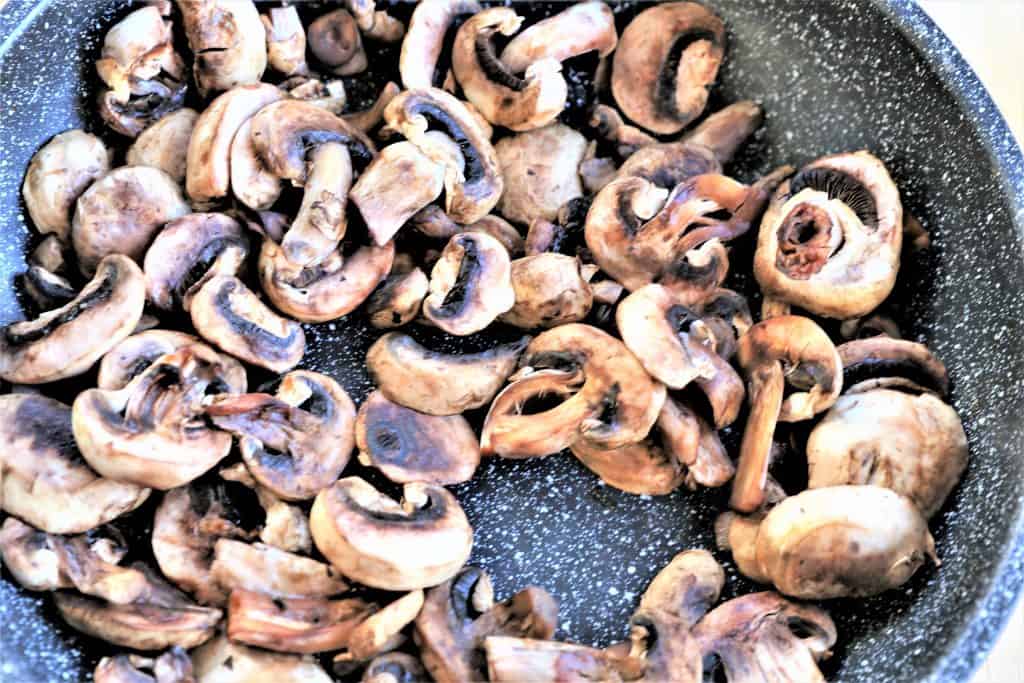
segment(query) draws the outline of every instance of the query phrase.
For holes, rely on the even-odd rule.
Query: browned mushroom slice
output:
[[[296,8],[292,6],[270,8],[269,13],[261,16],[266,33],[268,63],[273,69],[286,76],[303,75],[309,72],[305,57],[306,45],[306,34]]]
[[[355,434],[360,460],[363,464],[379,468],[390,480],[400,483],[419,481],[442,485],[458,483],[470,480],[480,461],[480,446],[470,425],[461,415],[435,416],[424,414],[389,401],[380,390],[371,393],[359,409]]]
[[[844,320],[840,326],[840,336],[845,339],[850,340],[865,339],[878,336],[885,336],[895,339],[902,339],[903,335],[898,324],[888,316],[880,314],[872,314],[868,316]]]
[[[243,589],[281,598],[326,598],[346,592],[350,587],[335,569],[327,564],[295,553],[289,552],[261,543],[248,543],[226,538],[218,538],[214,545],[213,561],[210,567],[211,576],[215,584],[226,593],[235,589]]]
[[[395,402],[418,411],[434,415],[453,415],[488,404],[514,370],[521,354],[529,342],[528,337],[473,354],[447,354],[428,350],[407,335],[393,332],[380,337],[368,351],[366,360],[368,369],[385,396]]]
[[[867,151],[823,157],[806,166],[789,181],[779,186],[762,220],[754,262],[754,273],[765,295],[802,308],[815,314],[845,319],[864,315],[877,307],[891,293],[899,266],[902,237],[903,212],[899,193],[884,164]]]
[[[554,59],[560,62],[591,51],[597,51],[600,58],[610,55],[617,45],[618,37],[611,8],[603,2],[590,1],[577,3],[553,16],[538,22],[515,36],[502,51],[500,60],[511,73],[523,73],[534,63],[543,59]]]
[[[442,51],[445,33],[458,14],[474,14],[481,11],[482,7],[476,0],[426,0],[417,4],[409,22],[408,29],[402,43],[399,66],[402,82],[406,89],[428,88],[434,85],[437,63]]]
[[[410,322],[419,315],[422,302],[428,292],[428,277],[419,267],[410,271],[401,273],[394,273],[386,278],[379,288],[367,299],[366,311],[373,328],[388,329],[402,326]]]
[[[595,105],[589,123],[599,138],[615,145],[615,149],[620,157],[629,158],[638,150],[648,146],[657,144],[657,139],[639,128],[626,123],[614,107],[600,103]],[[719,171],[719,167],[709,168],[715,165],[712,158],[708,155],[707,163],[710,171]],[[702,150],[698,150],[693,153],[697,156]]]
[[[180,332],[161,329],[150,329],[132,335],[113,347],[103,358],[99,367],[97,386],[102,389],[121,389],[150,366],[160,357],[184,347],[196,344],[204,346],[198,337]],[[226,391],[232,393],[243,393],[247,385],[247,378],[244,368],[234,359],[226,355],[222,355],[223,371],[220,378],[226,383]]]
[[[729,105],[710,115],[697,126],[682,137],[682,141],[692,145],[698,145],[710,149],[721,164],[729,163],[739,148],[762,124],[764,116],[763,108],[754,101],[746,100]]]
[[[60,307],[74,299],[77,293],[69,281],[65,278],[39,266],[31,265],[20,277],[21,282],[30,298],[39,311],[45,311]]]
[[[581,263],[577,258],[555,253],[543,253],[511,261],[511,282],[515,295],[515,305],[500,317],[501,321],[523,328],[552,327],[571,322],[578,322],[584,319],[590,311],[593,303],[593,295],[590,287],[581,273]]]
[[[847,342],[837,347],[844,371],[844,381],[850,385],[869,378],[892,376],[905,377],[943,395],[949,392],[948,374],[944,364],[923,344],[905,340],[877,336]]]
[[[484,641],[487,666],[487,680],[493,683],[521,683],[526,680],[535,683],[556,683],[562,681],[601,681],[607,683],[619,683],[623,680],[614,665],[616,661],[605,651],[573,643],[505,636],[489,636]]]
[[[386,43],[394,43],[401,40],[405,31],[404,25],[398,20],[392,17],[385,11],[376,9],[376,0],[346,0],[345,5],[354,16],[361,31],[369,38]]]
[[[191,659],[183,648],[175,646],[155,658],[132,654],[103,657],[99,662],[94,673],[94,683],[195,683]]]
[[[304,101],[319,107],[335,115],[341,115],[348,103],[348,96],[342,79],[325,80],[326,81],[312,75],[303,75],[301,76],[293,76],[278,84],[279,88],[286,91],[291,98]],[[349,116],[342,117],[348,121]]]
[[[131,484],[102,478],[85,464],[75,444],[71,421],[71,408],[41,395],[23,393],[0,396],[0,435],[7,446],[0,451],[0,508],[50,534],[84,533],[138,507],[148,498],[151,490]]]
[[[725,52],[725,27],[722,21],[704,6],[693,2],[674,2],[648,8],[635,17],[624,30],[614,56],[611,86],[616,103],[630,119],[652,132],[665,135],[677,132],[702,114]]]
[[[71,231],[72,242],[83,274],[91,275],[102,258],[110,254],[125,254],[140,264],[147,248],[158,230],[167,222],[191,212],[178,186],[172,178],[159,169],[143,166],[117,168],[96,181],[78,198]]]
[[[288,371],[301,360],[305,349],[305,336],[301,327],[295,322],[276,315],[250,290],[237,278],[229,276],[215,276],[206,282],[194,296],[190,312],[193,323],[200,335],[223,350],[247,362],[278,372]]]
[[[308,42],[313,55],[336,75],[352,75],[364,71],[368,64],[360,32],[352,15],[346,9],[337,9],[319,17],[308,26]]]
[[[622,671],[626,680],[633,680],[645,683],[657,683],[670,680],[682,683],[696,683],[700,681],[701,657],[698,644],[689,634],[690,624],[662,610],[641,607],[630,618],[630,634],[628,640],[605,651],[618,670]]]
[[[226,481],[237,482],[254,491],[265,516],[264,522],[259,532],[259,539],[265,544],[287,552],[308,554],[312,552],[313,544],[306,511],[297,505],[285,502],[268,489],[259,485],[249,472],[244,463],[239,462],[219,470],[220,477]]]
[[[367,666],[359,683],[428,683],[426,672],[417,658],[411,655],[399,652],[392,652],[374,658]],[[432,4],[430,0],[417,6]]]
[[[385,109],[384,117],[388,127],[399,132],[435,162],[445,164],[445,208],[450,218],[461,223],[471,223],[487,215],[498,202],[504,187],[500,166],[488,133],[463,103],[444,91],[432,87],[406,91],[395,97]],[[459,158],[452,159],[451,145],[453,141],[460,151]],[[443,137],[432,135],[431,128],[443,133]]]
[[[165,116],[145,129],[128,150],[126,154],[126,164],[130,166],[148,166],[160,169],[180,185],[186,179],[187,151],[192,132],[199,115],[194,109],[183,108]]]
[[[638,177],[666,190],[670,190],[680,183],[700,175],[722,173],[722,165],[715,156],[713,151],[703,146],[682,142],[647,144],[630,155],[617,170],[616,178]]]
[[[699,622],[717,601],[726,581],[723,569],[707,550],[685,550],[678,554],[654,577],[641,597],[640,610],[658,610],[678,619],[691,628]]]
[[[226,215],[218,213],[197,213],[184,216],[168,223],[148,249],[143,263],[149,299],[156,306],[164,310],[189,309],[193,295],[210,278],[217,275],[235,276],[241,271],[248,254],[248,240],[238,222]]]
[[[745,334],[754,323],[746,297],[729,289],[719,288],[708,295],[701,305],[702,316],[714,332],[718,343],[716,349],[721,357],[729,361],[735,354],[738,338]]]
[[[214,92],[231,89],[237,86],[259,82],[267,65],[266,34],[258,12],[252,0],[176,0],[181,12],[189,45],[194,55],[193,73],[201,95],[205,97]]]
[[[415,622],[414,636],[424,665],[432,678],[439,683],[485,680],[484,663],[481,651],[487,638],[493,636],[546,639],[552,636],[557,625],[558,606],[553,597],[541,588],[528,587],[500,603],[494,604],[490,579],[484,571],[475,567],[466,567],[455,577],[428,591],[424,606]]]
[[[715,429],[721,429],[733,423],[737,419],[747,392],[742,379],[733,367],[719,354],[716,353],[710,357],[713,373],[710,378],[699,377],[694,380],[705,396],[712,410],[714,425]]]
[[[497,208],[505,218],[522,225],[528,225],[535,219],[555,220],[560,207],[572,199],[581,197],[583,192],[578,173],[587,145],[586,139],[577,131],[560,123],[506,137],[496,143],[495,148],[505,182],[505,188]]]
[[[424,603],[424,591],[417,588],[371,614],[353,628],[342,651],[333,658],[333,667],[336,673],[347,667],[356,667],[381,654],[401,646],[406,639],[402,632],[418,615]]]
[[[110,169],[111,153],[99,138],[78,129],[73,129],[59,134],[50,140],[34,154],[26,172],[22,188],[22,195],[33,225],[42,234],[54,234],[64,243],[69,242],[72,214],[76,201],[92,182],[108,173]]]
[[[359,477],[346,477],[317,495],[311,513],[311,530],[317,547],[344,575],[365,585],[386,590],[411,590],[437,584],[453,576],[468,558],[473,541],[472,529],[455,497],[442,487],[424,483],[410,483],[403,486],[404,499],[401,504],[383,494]]]
[[[352,127],[367,134],[383,122],[386,107],[402,91],[396,83],[388,81],[381,90],[377,97],[369,108],[360,111],[344,114],[342,118]]]
[[[284,500],[303,500],[311,498],[336,480],[348,462],[354,443],[355,407],[348,395],[334,379],[318,373],[302,370],[289,372],[281,381],[275,396],[263,394],[224,395],[213,398],[206,408],[206,414],[214,425],[237,435],[243,460],[257,482]]]
[[[252,683],[259,681],[278,683],[332,683],[332,679],[312,657],[269,652],[229,641],[226,636],[221,635],[194,650],[192,656],[196,678],[199,683]]]

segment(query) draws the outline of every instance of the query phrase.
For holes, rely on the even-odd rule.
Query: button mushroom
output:
[[[782,594],[802,599],[825,599],[841,597],[865,597],[878,594],[902,585],[929,559],[938,564],[933,541],[924,518],[911,500],[889,489],[872,485],[842,485],[807,490],[780,502],[760,521],[725,512],[716,522],[716,535],[720,547],[731,550],[741,572],[758,582],[773,583]]]
[[[195,683],[191,660],[185,650],[179,647],[173,647],[155,658],[145,657],[133,654],[103,657],[99,662],[94,673],[94,683]]]
[[[381,329],[389,329],[402,326],[410,322],[419,315],[422,302],[428,292],[428,278],[421,268],[415,268],[406,272],[395,273],[393,267],[392,272],[366,301],[366,310],[371,326]]]
[[[398,483],[424,482],[441,485],[447,485],[469,481],[480,462],[480,446],[470,425],[461,415],[439,416],[424,414],[391,401],[378,389],[370,394],[359,409],[355,434],[360,463],[378,468],[391,480]]]
[[[235,589],[243,589],[279,598],[326,598],[346,592],[350,587],[335,569],[327,564],[295,553],[289,552],[261,543],[247,543],[227,538],[218,538],[214,544],[213,561],[210,567],[211,576],[214,583],[226,592]]]
[[[678,132],[702,113],[725,53],[725,27],[721,19],[696,2],[672,2],[651,7],[638,14],[624,30],[613,60],[611,87],[616,102],[629,119],[655,133],[665,135]]]
[[[581,263],[577,258],[555,253],[543,253],[511,261],[511,282],[515,295],[515,303],[511,309],[500,316],[500,320],[515,326],[530,329],[538,327],[550,328],[566,323],[582,321],[589,313],[593,304],[593,294],[581,271]]]
[[[217,428],[228,431],[239,438],[239,448],[244,462],[255,480],[282,499],[291,501],[310,499],[337,479],[348,462],[354,443],[355,407],[348,395],[335,380],[325,375],[309,371],[293,371],[282,377],[275,396],[264,394],[225,395],[213,398],[206,407],[206,415]]]
[[[205,97],[212,93],[259,82],[267,65],[267,48],[264,28],[258,12],[252,0],[177,0],[189,45],[194,55],[193,74],[201,95]]]
[[[226,636],[219,636],[193,651],[192,658],[197,683],[332,683],[332,678],[312,658],[268,652],[257,648],[251,648],[229,641]]]
[[[435,85],[435,73],[438,61],[442,53],[445,34],[458,15],[478,13],[483,9],[477,0],[425,0],[418,3],[412,14],[402,45],[399,61],[399,67],[402,83],[406,89],[429,88]]]
[[[428,350],[407,335],[393,332],[384,335],[373,344],[367,354],[367,368],[385,396],[392,401],[421,412],[433,415],[454,415],[488,404],[515,368],[518,360],[531,338],[525,337],[517,341],[498,345],[491,349],[473,354],[447,354]]]
[[[186,175],[187,152],[192,132],[199,115],[194,109],[183,108],[164,116],[141,132],[126,154],[126,164],[130,166],[149,166],[162,170],[179,184],[184,182]]]
[[[308,42],[313,55],[336,75],[347,76],[359,73],[366,69],[368,62],[362,41],[361,34],[353,16],[346,9],[338,9],[320,16],[308,26]]]
[[[25,206],[36,230],[43,234],[54,234],[64,243],[69,242],[73,207],[77,199],[93,181],[107,174],[110,169],[111,153],[98,137],[76,128],[59,134],[50,140],[34,154],[25,173],[22,191]]]
[[[44,312],[37,319],[9,324],[0,335],[0,377],[10,382],[22,384],[40,384],[78,375],[86,371],[110,349],[131,333],[141,318],[145,301],[145,281],[141,270],[130,258],[112,254],[101,261],[94,276],[71,301],[58,308]]]
[[[121,389],[150,366],[160,357],[186,346],[197,345],[204,346],[197,337],[177,331],[158,329],[151,329],[132,335],[116,345],[105,355],[100,363],[97,384],[100,389]],[[223,365],[221,379],[225,382],[227,391],[233,393],[242,393],[246,390],[247,380],[244,368],[234,359],[226,355],[221,355],[220,359]],[[214,352],[207,346],[204,351]]]
[[[864,315],[877,307],[892,291],[899,266],[902,237],[903,212],[899,193],[884,164],[867,151],[823,157],[806,166],[789,181],[779,186],[762,220],[754,262],[754,274],[766,296],[800,307],[815,314],[843,319]]]
[[[832,406],[838,397],[843,383],[841,360],[828,335],[810,319],[797,316],[781,316],[760,322],[739,339],[738,360],[748,378],[748,394],[751,411],[744,432],[737,472],[729,505],[740,512],[752,512],[762,504],[773,435],[778,421],[793,422],[808,419]],[[797,391],[784,398],[784,388],[788,381]]]
[[[306,34],[295,6],[271,7],[268,14],[262,15],[261,20],[266,31],[267,51],[267,61],[272,68],[285,76],[304,75],[309,72],[305,57],[306,45]]]
[[[278,372],[284,372],[295,366],[301,359],[305,350],[305,336],[301,327],[295,322],[279,316],[266,307],[253,292],[234,276],[215,276],[207,281],[194,295],[190,311],[193,324],[200,335],[223,350],[247,362]]]
[[[424,483],[404,484],[404,499],[401,505],[358,477],[347,477],[320,492],[314,502],[310,517],[314,543],[327,559],[346,576],[365,585],[386,590],[410,590],[439,584],[455,574],[468,558],[473,540],[472,529],[455,497],[442,487]]]
[[[607,57],[615,50],[618,40],[612,9],[603,2],[591,1],[577,3],[562,11],[529,27],[514,37],[502,51],[500,61],[513,73],[523,73],[533,64],[543,59],[555,59],[558,63],[595,50],[600,58]]]

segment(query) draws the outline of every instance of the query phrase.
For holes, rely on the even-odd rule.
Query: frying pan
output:
[[[905,260],[893,298],[886,306],[911,338],[928,343],[948,365],[953,384],[952,401],[963,419],[971,447],[971,462],[963,480],[932,525],[943,567],[922,569],[905,587],[868,600],[827,603],[841,637],[825,673],[837,681],[967,681],[994,642],[1022,586],[1024,555],[1021,510],[1024,499],[1024,262],[1024,158],[980,82],[940,30],[910,0],[706,0],[728,21],[731,48],[709,108],[747,97],[764,103],[767,123],[729,170],[745,181],[782,163],[801,164],[826,153],[868,148],[886,161],[909,209],[932,232],[933,248]],[[559,637],[602,646],[624,636],[627,619],[648,581],[676,552],[689,547],[713,548],[712,521],[725,504],[725,491],[681,491],[659,498],[632,496],[606,487],[572,458],[564,455],[533,461],[485,460],[473,481],[454,488],[477,532],[472,562],[488,568],[502,597],[530,583],[546,587],[562,601]],[[94,117],[92,102],[98,87],[93,68],[105,30],[127,10],[123,1],[10,0],[0,13],[0,101],[0,324],[24,316],[14,276],[25,268],[25,253],[35,240],[18,194],[23,172],[33,152],[52,135],[78,125],[112,138]],[[47,598],[22,592],[4,575],[0,582],[0,678],[6,681],[84,680],[109,647],[64,628]],[[357,314],[333,323],[306,327],[310,346],[303,365],[335,376],[359,402],[372,387],[363,367],[364,352],[378,334]],[[479,350],[515,334],[502,328],[458,341],[415,326],[411,333],[429,346],[450,351]],[[732,285],[753,294],[749,279],[749,246],[737,245]],[[347,84],[357,100],[371,98],[388,74],[379,71]],[[129,520],[137,554],[145,555],[148,507]],[[727,555],[717,554],[728,570],[727,596],[755,589],[738,575]],[[530,22],[558,10],[557,4],[520,6]],[[622,25],[637,11],[634,4],[618,8]],[[396,63],[394,47],[374,64]],[[53,392],[70,403],[70,388],[59,387]],[[736,433],[724,435],[735,452]],[[324,11],[304,3],[304,14]],[[394,10],[405,19],[409,6]]]

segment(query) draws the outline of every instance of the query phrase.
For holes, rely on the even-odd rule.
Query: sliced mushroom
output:
[[[590,287],[581,273],[581,262],[576,258],[555,253],[543,253],[511,261],[511,282],[515,295],[515,305],[500,317],[502,321],[522,328],[553,327],[566,323],[582,321],[590,311],[593,303],[593,295]]]
[[[523,73],[533,64],[543,59],[554,59],[561,62],[595,50],[600,58],[606,57],[614,51],[618,41],[613,12],[605,2],[591,1],[577,3],[553,16],[538,22],[515,36],[502,51],[500,60],[511,73]]]
[[[722,173],[722,166],[712,150],[703,146],[684,142],[648,144],[630,155],[617,170],[617,179],[638,177],[666,190],[671,190],[680,183],[700,175]]]
[[[398,20],[390,16],[386,11],[376,10],[375,0],[346,0],[346,5],[355,17],[357,23],[361,31],[369,38],[387,43],[393,43],[401,40],[405,30],[404,25]]]
[[[844,382],[851,385],[873,377],[898,376],[907,378],[942,395],[948,394],[949,388],[948,374],[945,366],[925,345],[910,341],[877,336],[872,338],[849,341],[837,347],[844,369]]]
[[[725,572],[708,550],[685,550],[678,554],[654,577],[641,597],[639,609],[662,611],[682,621],[691,628],[698,623],[718,600],[725,583]]]
[[[678,132],[702,113],[725,53],[725,27],[722,21],[708,9],[696,2],[673,2],[648,8],[636,16],[623,31],[619,45],[614,55],[611,87],[616,103],[630,119],[654,133],[666,135]]]
[[[22,192],[26,207],[36,230],[43,234],[54,234],[64,243],[69,242],[73,209],[76,201],[92,182],[109,173],[111,162],[111,153],[98,137],[76,128],[59,134],[50,140],[34,154],[25,173]]]
[[[228,538],[219,538],[214,545],[213,561],[210,567],[212,580],[225,591],[243,589],[281,598],[326,598],[346,592],[350,587],[334,568],[322,562],[261,543],[250,544]]]
[[[206,408],[206,414],[216,427],[230,432],[239,438],[239,450],[249,471],[257,482],[284,500],[303,500],[311,498],[336,480],[348,462],[354,443],[355,407],[348,395],[335,380],[319,373],[302,370],[290,372],[282,378],[274,397],[267,394],[225,395],[213,398]]]
[[[355,434],[360,463],[380,469],[389,479],[398,483],[408,483],[419,481],[440,485],[447,485],[469,481],[480,462],[480,445],[470,425],[461,415],[439,416],[424,414],[390,401],[380,390],[371,393],[359,409]]]
[[[0,337],[0,377],[12,383],[27,384],[41,384],[77,375],[86,371],[109,350],[132,332],[142,315],[145,299],[145,280],[141,270],[130,258],[115,254],[104,258],[100,263],[92,280],[83,287],[76,297],[59,308],[47,311],[34,320],[18,322],[7,326]]]
[[[384,86],[372,105],[367,109],[361,111],[348,113],[343,116],[345,121],[358,130],[368,133],[382,122],[387,105],[402,91],[394,82],[388,81]]]
[[[845,485],[812,489],[782,500],[760,521],[739,517],[733,513],[724,513],[716,523],[716,535],[720,547],[732,550],[741,572],[759,582],[772,583],[785,595],[803,599],[826,599],[840,597],[864,597],[878,594],[902,585],[929,559],[938,564],[933,541],[924,518],[911,500],[889,489],[872,485]]]
[[[488,214],[498,202],[504,187],[500,166],[488,133],[462,102],[444,91],[432,88],[405,91],[395,97],[385,109],[384,117],[388,127],[401,133],[431,159],[446,166],[445,187],[445,206],[447,214],[454,220],[461,223],[471,223]],[[451,141],[459,147],[461,158],[453,160],[450,149]],[[431,126],[442,131],[448,140],[429,135]]]
[[[709,378],[696,378],[695,382],[706,397],[712,411],[714,425],[715,429],[721,429],[733,423],[737,418],[747,393],[742,380],[736,371],[718,352],[710,357],[713,370],[713,375]]]
[[[61,275],[67,273],[68,269],[66,250],[67,245],[66,241],[62,241],[56,234],[48,234],[35,248],[28,257],[28,263],[33,266],[37,266],[55,274]]]
[[[778,421],[793,422],[808,419],[832,406],[838,397],[843,383],[840,358],[828,335],[810,319],[797,316],[781,316],[760,322],[752,327],[739,341],[738,360],[748,378],[748,393],[751,410],[744,432],[736,478],[729,505],[740,512],[754,512],[762,503],[773,434]],[[799,391],[784,398],[784,389],[787,382]]]
[[[279,88],[286,91],[291,98],[305,101],[324,109],[334,115],[340,115],[345,109],[348,103],[348,98],[343,79],[336,79],[324,81],[312,75],[306,76],[293,76],[278,84]],[[350,117],[342,117],[346,119]]]
[[[850,340],[865,339],[877,336],[885,336],[895,339],[903,339],[899,325],[891,318],[885,315],[877,314],[873,314],[860,318],[853,318],[843,321],[840,326],[840,336],[844,339]]]
[[[711,114],[697,126],[682,137],[682,141],[691,145],[698,145],[710,149],[718,161],[723,165],[730,162],[740,147],[762,124],[764,116],[763,108],[754,101],[744,100],[727,106],[720,110]]]
[[[207,281],[194,296],[190,312],[193,323],[200,335],[223,350],[245,361],[280,373],[291,369],[301,360],[305,350],[305,336],[301,327],[293,321],[278,316],[265,306],[254,293],[234,276],[215,276]]]
[[[112,254],[124,254],[140,263],[145,252],[158,230],[166,223],[191,212],[178,186],[172,178],[159,169],[143,166],[116,168],[96,181],[78,198],[71,231],[72,242],[83,274],[91,275],[103,257]]]
[[[640,608],[631,616],[629,639],[610,652],[619,668],[626,674],[626,678],[647,683],[658,683],[662,681],[700,681],[701,657],[697,643],[689,634],[689,624],[660,610]]]
[[[732,290],[720,288],[708,295],[701,305],[702,315],[714,332],[718,343],[716,350],[723,359],[731,359],[735,353],[738,338],[745,334],[754,323],[746,297]]]
[[[903,211],[899,193],[882,161],[865,151],[821,158],[806,166],[789,181],[779,186],[762,220],[754,262],[754,273],[765,295],[802,308],[815,314],[843,319],[864,315],[877,307],[891,292],[898,272],[902,242]]]
[[[192,658],[197,683],[331,683],[333,679],[312,658],[270,652],[233,643],[222,635],[210,641],[193,651]]]
[[[160,357],[187,346],[196,345],[204,346],[198,337],[180,332],[161,329],[150,329],[132,335],[116,345],[105,355],[100,363],[97,384],[100,389],[122,389],[133,379],[147,369]],[[223,369],[220,377],[224,382],[229,393],[244,393],[247,385],[247,378],[244,368],[235,359],[223,354],[221,358]]]
[[[145,129],[128,150],[126,156],[126,164],[130,166],[150,166],[163,171],[180,185],[185,180],[187,164],[187,152],[191,135],[199,115],[194,109],[183,108],[166,115]]]
[[[586,217],[591,205],[591,198],[581,197],[570,201],[559,208],[557,219],[554,223],[540,219],[531,222],[524,246],[525,254],[530,255],[549,251],[579,257],[586,262],[593,261],[592,256],[586,246],[584,236],[584,229]]]
[[[424,603],[424,590],[418,589],[406,594],[368,616],[351,631],[343,650],[333,658],[335,672],[347,666],[357,666],[385,652],[395,649],[405,642],[405,637],[401,632],[417,617]]]
[[[381,329],[389,329],[402,326],[410,322],[419,315],[422,302],[428,292],[428,277],[419,267],[410,271],[401,273],[395,273],[387,277],[381,285],[367,300],[366,311],[372,326]]]
[[[260,17],[266,31],[267,51],[267,59],[270,66],[284,76],[303,75],[309,73],[305,57],[306,45],[306,34],[296,8],[292,6],[270,8],[269,13]]]
[[[452,69],[467,98],[490,123],[521,131],[540,127],[552,121],[563,109],[567,96],[567,84],[561,73],[561,63],[555,58],[543,58],[529,65],[523,77],[516,76],[498,57],[493,41],[494,35],[512,36],[520,27],[524,19],[509,7],[494,7],[476,13],[458,29],[452,50]]]
[[[99,662],[94,673],[94,683],[195,683],[191,660],[183,648],[175,646],[155,658],[145,657],[133,654],[103,657]]]
[[[416,657],[408,654],[397,652],[392,652],[374,658],[367,666],[359,683],[428,683],[425,670]]]
[[[228,90],[240,85],[259,83],[267,64],[267,48],[265,31],[258,12],[252,0],[177,0],[189,44],[194,56],[193,74],[200,93],[204,97],[214,92]]]
[[[128,483],[102,478],[86,465],[77,449],[72,431],[71,408],[41,395],[23,393],[0,396],[0,435],[7,446],[0,451],[0,502],[4,511],[50,534],[84,533],[138,507],[148,498],[151,490]]]
[[[414,636],[425,668],[436,683],[456,683],[484,680],[486,664],[482,650],[487,637],[500,636],[547,639],[552,636],[557,624],[558,606],[553,597],[541,588],[528,587],[500,603],[494,604],[490,579],[484,571],[475,567],[466,567],[455,577],[428,591],[424,606],[414,624]]]
[[[318,60],[331,69],[334,74],[344,76],[353,75],[364,71],[368,64],[359,28],[351,14],[346,9],[337,9],[319,17],[309,25],[307,37],[311,51]]]
[[[445,34],[458,15],[479,13],[482,8],[477,0],[426,0],[417,4],[413,12],[402,44],[399,65],[402,82],[406,89],[429,88],[434,85],[437,63],[442,51]]]
[[[535,683],[556,683],[562,681],[601,681],[605,683],[620,683],[622,679],[607,651],[576,644],[546,640],[520,638],[505,636],[488,636],[484,642],[487,666],[487,680],[493,683],[521,683],[526,680]]]
[[[450,334],[461,336],[472,334],[485,328],[499,316],[512,308],[515,302],[515,293],[511,280],[511,266],[508,251],[494,238],[484,233],[469,232],[459,234],[451,238],[431,272],[428,296],[423,300],[422,310],[425,318]]]
[[[525,250],[523,238],[515,227],[502,218],[493,214],[485,216],[474,222],[464,225],[460,225],[447,215],[441,207],[434,205],[429,205],[416,213],[411,219],[412,225],[420,232],[429,237],[448,240],[456,234],[468,232],[482,232],[498,240],[506,249],[511,257],[520,254]]]
[[[205,282],[217,275],[236,276],[243,269],[248,253],[248,240],[238,222],[224,213],[193,213],[169,222],[157,236],[147,251],[143,262],[149,301],[162,310],[189,310],[192,298]]]
[[[26,292],[39,311],[43,312],[61,307],[74,299],[77,293],[67,279],[36,265],[32,265],[19,277]]]

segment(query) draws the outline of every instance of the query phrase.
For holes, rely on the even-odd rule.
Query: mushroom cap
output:
[[[593,304],[593,293],[581,271],[581,262],[577,258],[556,253],[546,252],[511,261],[511,282],[515,295],[515,305],[500,317],[502,321],[515,326],[530,329],[538,327],[554,327],[565,323],[582,321],[589,313]]]
[[[124,387],[133,379],[144,371],[159,358],[186,346],[197,345],[203,346],[212,353],[213,349],[205,346],[196,336],[172,330],[158,329],[150,329],[132,335],[120,342],[104,355],[100,363],[97,384],[100,389],[118,390]],[[224,354],[219,357],[224,367],[221,376],[229,393],[244,393],[247,385],[247,378],[245,370],[240,363],[230,356]]]
[[[155,234],[167,222],[191,212],[175,181],[162,170],[145,166],[128,166],[115,169],[94,182],[78,199],[71,230],[71,238],[83,274],[91,275],[103,257],[112,254],[123,254],[140,263]]]
[[[350,587],[332,566],[310,558],[261,543],[247,543],[227,538],[219,538],[214,542],[213,559],[210,569],[213,582],[225,591],[241,589],[283,598],[325,598],[346,592]]]
[[[445,34],[457,15],[464,14],[474,14],[481,11],[482,7],[477,0],[429,0],[417,4],[412,14],[402,43],[399,61],[399,67],[402,83],[405,89],[428,88],[434,86],[434,73],[443,48]]]
[[[528,225],[537,218],[553,221],[557,217],[559,208],[567,202],[583,195],[578,169],[584,157],[588,141],[579,132],[561,123],[553,123],[544,127],[503,138],[494,145],[506,185],[497,208],[504,217],[518,224]]]
[[[231,642],[224,634],[211,640],[191,653],[197,683],[331,683],[332,679],[320,665],[308,657],[270,652]]]
[[[390,401],[379,389],[369,395],[360,408],[356,422],[355,436],[360,455],[360,461],[379,469],[391,480],[398,483],[408,483],[419,481],[440,485],[447,485],[469,481],[480,462],[480,446],[475,434],[466,419],[460,415],[434,416],[419,412]]]
[[[708,551],[701,549],[680,552],[654,577],[641,597],[640,610],[659,610],[681,620],[691,628],[698,623],[718,600],[725,583],[725,575],[723,569]]]
[[[616,179],[631,177],[640,177],[661,188],[670,190],[680,183],[697,176],[705,174],[717,174],[722,172],[722,166],[711,149],[700,145],[683,142],[670,142],[646,145],[629,156],[618,169]]]
[[[307,38],[311,52],[321,62],[330,68],[335,75],[351,75],[364,71],[369,63],[363,46],[361,33],[352,15],[346,9],[337,9],[320,16],[309,24]]]
[[[593,1],[574,3],[563,11],[528,27],[513,38],[502,51],[500,60],[510,72],[518,74],[525,72],[531,65],[543,59],[553,59],[562,62],[591,51],[597,51],[599,57],[606,57],[614,51],[618,42],[618,36],[615,25],[615,18],[611,8],[603,2]]]
[[[629,657],[619,665],[625,665],[631,660],[639,659],[642,675],[636,679],[644,683],[656,683],[669,680],[700,681],[701,659],[698,643],[689,634],[689,624],[661,610],[640,607],[630,618]]]
[[[189,45],[195,57],[193,72],[200,94],[205,97],[214,92],[259,82],[267,65],[266,34],[258,12],[252,0],[178,0]]]
[[[395,273],[393,265],[391,273],[366,301],[366,311],[373,328],[388,329],[402,326],[410,322],[419,315],[422,302],[428,292],[429,281],[423,270],[417,267],[407,272]]]
[[[106,257],[101,261],[94,276],[71,301],[58,308],[44,312],[37,319],[10,324],[0,333],[0,377],[12,383],[25,384],[41,384],[77,375],[86,371],[110,349],[132,332],[141,318],[145,302],[145,279],[139,267],[128,257],[114,254]]]
[[[638,124],[655,133],[665,135],[676,133],[702,114],[725,52],[725,27],[722,21],[703,5],[693,2],[672,2],[653,6],[638,14],[625,28],[614,56],[611,84],[612,94],[625,115]]]
[[[848,341],[837,347],[844,371],[844,383],[849,386],[856,384],[864,385],[868,379],[881,379],[889,376],[904,377],[942,395],[949,394],[949,379],[945,365],[925,345],[907,340],[889,338],[880,335],[871,338]]]
[[[182,108],[163,116],[144,130],[126,152],[126,164],[130,166],[148,166],[160,169],[180,185],[186,179],[187,155],[190,138],[199,115],[194,109]]]
[[[42,234],[54,234],[65,244],[70,238],[72,211],[77,199],[93,181],[107,174],[110,169],[111,153],[98,137],[76,128],[56,135],[34,154],[26,171],[22,189],[25,205],[34,226]]]

